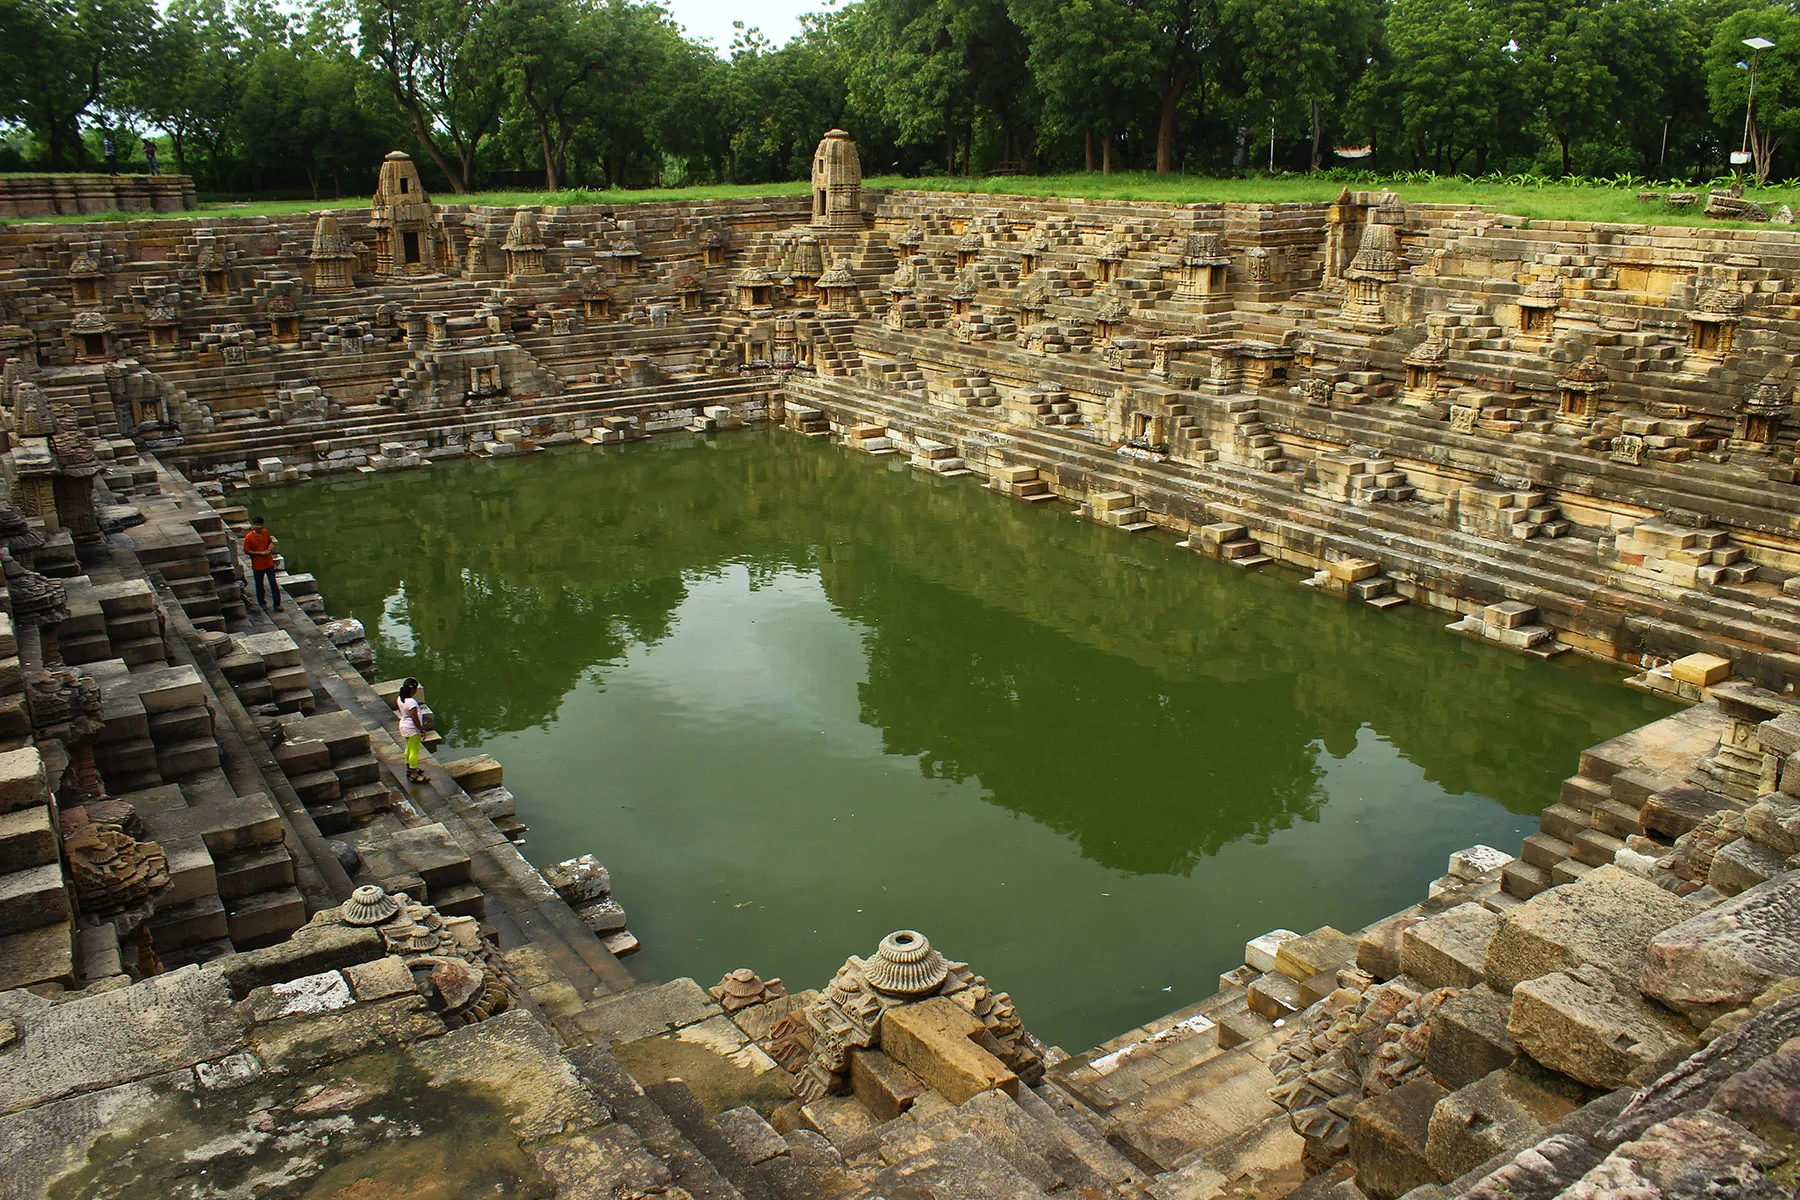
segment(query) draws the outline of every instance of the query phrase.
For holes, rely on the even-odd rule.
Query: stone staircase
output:
[[[966,462],[952,445],[920,436],[915,442],[915,453],[908,465],[945,477],[965,476],[971,474]]]
[[[1275,560],[1263,553],[1260,543],[1250,537],[1245,525],[1229,522],[1220,522],[1203,526],[1196,535],[1179,545],[1205,553],[1246,569],[1263,566]]]
[[[1397,593],[1393,580],[1384,573],[1381,564],[1373,560],[1355,557],[1344,557],[1328,563],[1327,567],[1303,582],[1327,593],[1362,602],[1381,611],[1405,605],[1408,599]]]
[[[1034,504],[1054,500],[1056,496],[1049,483],[1035,467],[996,467],[989,470],[989,478],[993,489]]]
[[[1154,524],[1147,519],[1148,513],[1145,507],[1135,501],[1130,493],[1121,491],[1090,492],[1085,509],[1085,515],[1102,524],[1109,525],[1131,533],[1139,533],[1153,528]]]
[[[1279,472],[1287,469],[1289,462],[1283,449],[1262,421],[1255,398],[1237,397],[1227,401],[1226,406],[1232,429],[1233,442],[1237,459],[1254,469],[1270,472]]]
[[[950,377],[945,387],[934,396],[934,401],[953,407],[967,408],[996,407],[1001,403],[999,391],[985,375],[972,374],[966,375],[959,374]]]

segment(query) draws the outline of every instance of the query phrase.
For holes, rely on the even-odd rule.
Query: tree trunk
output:
[[[736,161],[735,148],[733,147],[727,151],[728,177],[728,182],[732,185],[737,185],[736,170]]]
[[[1093,172],[1095,168],[1094,139],[1092,127],[1087,125],[1084,129],[1085,170],[1089,173]]]
[[[309,165],[305,169],[312,195],[312,199],[316,202],[320,199],[320,174],[317,168]]]
[[[339,169],[334,168],[333,173],[334,199],[342,199],[340,172]]]
[[[1156,156],[1158,174],[1168,174],[1172,168],[1177,109],[1190,79],[1190,68],[1182,67],[1168,73],[1162,99]]]
[[[972,148],[972,121],[964,122],[962,145],[962,174],[964,178],[970,177],[972,170],[971,152]]]
[[[1314,173],[1319,172],[1321,165],[1321,149],[1322,129],[1318,103],[1315,99],[1311,105],[1312,149],[1310,171]]]
[[[1106,133],[1102,145],[1103,167],[1103,175],[1110,176],[1113,172],[1113,146],[1115,138],[1113,131],[1109,128]]]
[[[1568,135],[1558,132],[1556,136],[1560,149],[1562,172],[1563,177],[1568,177],[1571,173],[1570,139]]]
[[[546,190],[552,192],[558,191],[560,186],[556,161],[552,149],[551,139],[547,121],[540,115],[538,121]]]
[[[459,173],[451,168],[451,164],[429,135],[428,127],[417,104],[408,102],[402,94],[399,98],[408,113],[416,139],[451,185],[454,192],[461,193],[466,192],[466,187],[462,186]]]

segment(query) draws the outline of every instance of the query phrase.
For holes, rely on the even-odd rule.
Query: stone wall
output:
[[[120,211],[131,212],[177,212],[197,208],[193,178],[183,175],[19,175],[0,175],[0,218],[25,218]]]

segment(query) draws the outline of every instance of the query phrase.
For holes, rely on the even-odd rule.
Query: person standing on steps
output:
[[[397,707],[400,734],[403,738],[408,781],[412,783],[423,783],[427,781],[426,775],[418,766],[422,745],[423,719],[418,694],[421,686],[416,678],[408,677],[401,686]]]
[[[265,527],[263,518],[257,517],[252,520],[251,527],[243,539],[243,547],[250,560],[258,606],[266,609],[271,607],[265,597],[265,581],[273,603],[273,611],[280,612],[282,607],[279,587],[276,578],[276,567],[274,554],[275,540]]]

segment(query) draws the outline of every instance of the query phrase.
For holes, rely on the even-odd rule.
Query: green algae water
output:
[[[1447,634],[1444,614],[1410,607],[1383,614],[1298,587],[1295,575],[1257,574],[987,491],[769,429],[358,478],[255,496],[292,568],[316,573],[332,613],[364,621],[384,677],[419,676],[451,755],[485,750],[501,760],[539,865],[589,851],[605,862],[645,950],[628,963],[641,979],[692,975],[706,985],[740,965],[809,988],[895,928],[917,928],[1013,995],[1028,1028],[1074,1052],[1213,991],[1248,939],[1274,927],[1353,929],[1419,899],[1454,851],[1482,841],[1514,852],[1587,746],[1674,710],[1622,687],[1618,669],[1566,656],[1545,664]]]

